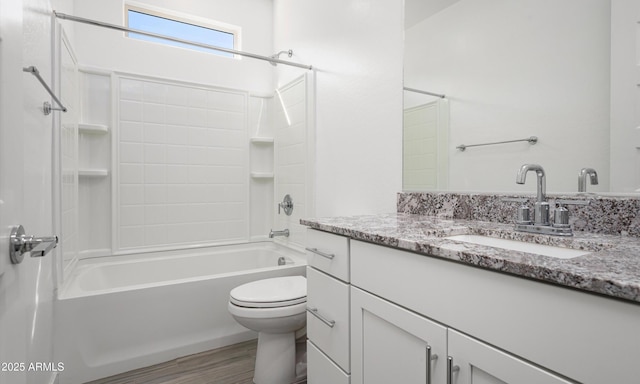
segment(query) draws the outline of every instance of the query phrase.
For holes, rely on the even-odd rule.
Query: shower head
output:
[[[270,56],[271,58],[275,59],[279,59],[282,54],[286,53],[289,58],[291,58],[293,54],[293,51],[291,50],[287,50],[289,51],[281,51],[277,53]],[[272,61],[269,63],[274,66],[275,66],[278,64]]]

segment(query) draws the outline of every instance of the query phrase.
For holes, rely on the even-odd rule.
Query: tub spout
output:
[[[277,236],[280,236],[289,237],[290,233],[288,229],[286,229],[279,231],[275,231],[272,229],[271,229],[269,234],[269,238],[273,238]]]

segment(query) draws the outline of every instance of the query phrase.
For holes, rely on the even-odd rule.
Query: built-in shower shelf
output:
[[[93,134],[105,134],[109,132],[109,129],[107,125],[97,124],[79,123],[78,125],[78,129],[80,133]]]
[[[274,174],[273,173],[265,172],[251,172],[250,174],[253,179],[272,179],[274,178]]]
[[[82,169],[78,171],[78,176],[81,177],[105,177],[109,175],[109,171],[105,169]]]
[[[260,144],[270,144],[274,143],[274,138],[270,137],[253,137],[250,139],[251,143]]]

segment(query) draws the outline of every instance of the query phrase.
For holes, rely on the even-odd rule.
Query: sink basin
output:
[[[579,250],[561,247],[511,240],[478,235],[457,235],[445,237],[446,239],[492,247],[541,255],[563,259],[569,259],[589,254],[590,251]]]

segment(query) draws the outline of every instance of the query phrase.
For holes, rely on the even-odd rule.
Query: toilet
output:
[[[230,313],[238,323],[245,327],[258,332],[258,342],[253,383],[258,384],[284,384],[293,383],[296,379],[295,361],[296,357],[296,332],[304,328],[306,324],[306,300],[307,284],[305,276],[289,276],[259,280],[241,285],[231,290],[228,308]]]

